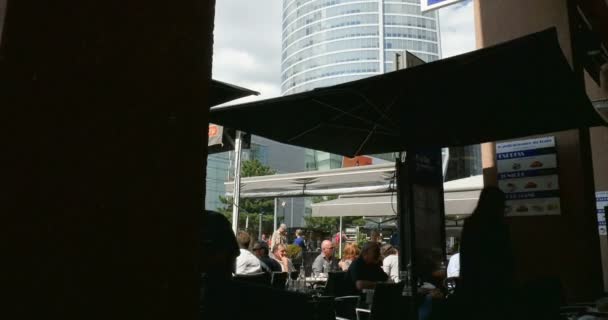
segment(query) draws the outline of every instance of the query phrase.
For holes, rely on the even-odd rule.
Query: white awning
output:
[[[390,193],[371,194],[351,196],[342,196],[337,199],[314,204],[312,206],[312,216],[319,217],[358,216],[387,216],[396,215],[397,207],[396,192]],[[476,207],[480,192],[483,187],[483,178],[481,175],[468,178],[451,181],[444,184],[444,189],[445,211],[446,216],[463,215],[471,214]]]
[[[395,191],[395,165],[391,163],[338,169],[324,171],[314,171],[297,173],[250,177],[241,179],[240,198],[266,198],[335,195],[374,193]],[[232,196],[233,182],[225,182],[226,196]]]

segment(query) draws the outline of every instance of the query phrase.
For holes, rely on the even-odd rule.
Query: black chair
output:
[[[340,271],[336,272],[329,272],[327,282],[324,291],[324,295],[337,297],[349,295],[351,293],[349,289],[348,283],[346,279],[346,272]]]
[[[286,285],[288,274],[287,272],[272,272],[271,281],[272,288],[273,287],[279,289],[284,290]]]
[[[311,276],[312,272],[312,265],[317,256],[321,253],[320,252],[314,251],[307,251],[303,253],[303,264],[306,276]]]
[[[233,280],[238,281],[244,282],[255,283],[260,285],[269,286],[271,285],[271,276],[269,273],[263,272],[259,272],[261,273],[249,274],[245,274],[247,275],[241,274],[233,276]]]
[[[446,297],[448,297],[454,295],[457,291],[459,286],[460,278],[458,277],[448,277],[450,278],[446,278],[444,282],[444,286],[446,290]]]
[[[355,320],[357,317],[356,310],[360,303],[360,296],[342,296],[335,298],[335,311],[336,319],[342,319]]]
[[[334,303],[334,297],[322,296],[318,296],[320,297],[315,297],[311,303],[311,308],[312,306],[314,316],[313,319],[316,320],[336,320],[336,317]]]
[[[371,308],[369,309],[356,309],[357,319],[362,318],[362,315],[367,314],[369,320],[383,320],[400,319],[407,317],[408,311],[407,307],[403,302],[403,290],[405,282],[395,284],[391,283],[378,283],[374,291]]]
[[[524,309],[520,312],[527,315],[531,319],[551,319],[558,318],[563,309],[566,304],[565,294],[559,278],[555,277],[545,277],[532,280],[524,284],[517,295],[520,305]]]
[[[293,271],[289,273],[289,275],[290,279],[295,281],[296,280],[297,280],[299,276],[299,272],[297,271]]]

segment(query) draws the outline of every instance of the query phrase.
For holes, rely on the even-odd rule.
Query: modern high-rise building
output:
[[[419,0],[311,0],[283,0],[282,62],[281,91],[286,95],[360,79],[394,70],[395,53],[403,54],[404,50],[408,50],[427,62],[440,59],[440,43],[437,11],[421,13]]]

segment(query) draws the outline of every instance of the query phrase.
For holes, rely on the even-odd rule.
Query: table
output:
[[[324,288],[327,282],[327,277],[306,277],[306,285],[313,289],[319,289]]]
[[[306,277],[306,282],[309,283],[326,283],[328,279],[327,277]]]

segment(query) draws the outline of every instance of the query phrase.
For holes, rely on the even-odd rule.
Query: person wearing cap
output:
[[[261,272],[261,268],[259,259],[255,255],[251,253],[248,249],[250,245],[250,237],[248,233],[244,231],[239,231],[237,235],[237,241],[240,248],[240,254],[237,258],[236,263],[236,274],[253,274]]]
[[[267,272],[281,272],[282,268],[280,264],[275,260],[269,257],[269,251],[268,244],[263,240],[261,241],[257,241],[253,246],[252,250],[254,255],[259,259],[262,271]]]
[[[200,314],[202,319],[221,319],[225,320],[262,319],[268,317],[268,310],[259,306],[266,305],[268,300],[273,301],[273,311],[282,314],[290,314],[290,320],[309,320],[313,318],[305,295],[246,282],[233,280],[231,274],[235,271],[236,259],[240,253],[238,245],[230,224],[226,217],[217,212],[207,211],[201,227],[202,243],[201,256],[199,260],[201,275]],[[299,311],[292,315],[293,310]]]

